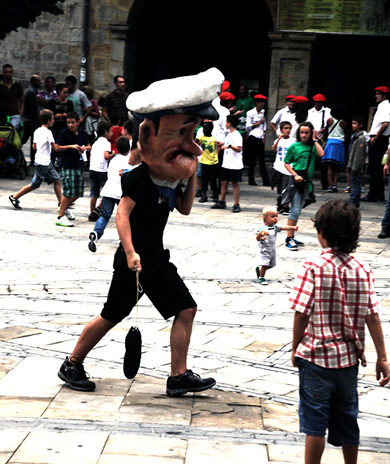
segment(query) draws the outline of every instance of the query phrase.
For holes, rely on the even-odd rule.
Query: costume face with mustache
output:
[[[156,135],[156,129],[152,121],[147,118],[140,126],[139,138],[141,149],[141,159],[147,163],[151,176],[157,179],[164,180],[172,182],[183,179],[188,179],[195,171],[197,167],[197,158],[201,155],[202,151],[200,147],[195,143],[194,136],[194,132],[202,120],[199,118],[186,115],[175,114],[161,117],[159,126]]]

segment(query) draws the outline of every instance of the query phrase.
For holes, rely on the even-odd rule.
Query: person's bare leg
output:
[[[61,202],[62,196],[61,182],[59,181],[53,183],[55,184],[53,185],[55,194],[59,203]]]
[[[90,200],[90,213],[92,214],[96,206],[97,201],[97,197],[91,197]]]
[[[82,363],[88,354],[96,345],[107,333],[111,329],[117,324],[103,319],[100,315],[93,320],[88,323],[83,330],[69,359],[70,362],[74,361]]]
[[[13,196],[14,199],[18,199],[24,195],[25,195],[30,192],[37,189],[37,187],[33,187],[32,185],[28,185],[24,187],[19,191],[19,192],[14,195]]]
[[[239,204],[240,196],[240,184],[237,182],[232,182],[233,193],[234,199],[234,204]]]
[[[345,464],[357,464],[358,452],[358,445],[344,444],[342,444],[342,448],[344,459]]]
[[[71,204],[79,198],[77,197],[71,197],[62,196],[60,206],[59,217],[60,217],[64,216],[66,211]]]
[[[330,187],[330,188],[334,185],[333,182],[333,172],[331,164],[332,163],[328,163],[327,175],[328,181],[328,187]]]
[[[305,464],[320,464],[322,455],[325,447],[325,437],[311,436],[307,435],[305,445]]]
[[[228,181],[221,181],[221,187],[220,200],[221,202],[225,202],[226,198],[227,191],[228,185]]]
[[[260,270],[259,271],[259,277],[265,277],[266,272],[269,268],[269,266],[261,266]]]
[[[287,221],[287,225],[290,226],[296,226],[296,225],[298,221],[296,220],[288,219]],[[287,237],[294,237],[294,230],[287,230]]]
[[[171,376],[177,376],[183,374],[187,369],[187,356],[192,330],[193,321],[197,310],[197,308],[195,307],[178,312],[174,319],[171,330],[170,338],[171,354]]]

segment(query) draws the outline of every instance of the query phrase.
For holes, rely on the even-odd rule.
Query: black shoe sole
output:
[[[97,238],[96,234],[91,232],[89,235],[90,242],[88,243],[88,247],[90,251],[95,253],[97,251],[97,247],[96,242]]]
[[[69,382],[67,378],[63,375],[61,371],[59,369],[58,373],[58,377],[63,381],[72,389],[78,391],[86,391],[84,392],[94,391],[96,386],[84,388],[73,385]]]
[[[213,383],[201,387],[184,389],[185,388],[173,389],[168,389],[167,387],[166,392],[167,396],[172,397],[178,397],[190,392],[192,393],[201,392],[209,389],[215,386],[216,382],[215,380]]]

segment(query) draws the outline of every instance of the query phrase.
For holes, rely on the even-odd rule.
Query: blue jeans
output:
[[[357,171],[351,171],[351,191],[349,201],[357,207],[359,208],[360,204],[361,188],[361,172]]]
[[[97,234],[99,240],[103,234],[106,227],[112,215],[114,208],[119,202],[119,200],[107,197],[103,197],[101,207],[102,212],[100,216],[95,224],[94,230]]]
[[[388,191],[388,198],[385,209],[385,213],[382,222],[382,227],[386,227],[390,228],[390,174],[388,180],[389,180]]]
[[[305,194],[300,194],[297,190],[291,200],[291,208],[290,210],[289,219],[298,221],[303,206],[305,202]]]

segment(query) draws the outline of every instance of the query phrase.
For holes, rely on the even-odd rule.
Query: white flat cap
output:
[[[219,118],[218,112],[214,108],[211,103],[220,93],[222,84],[224,80],[223,74],[216,68],[212,68],[196,75],[186,76],[158,81],[153,83],[143,91],[132,92],[127,99],[127,107],[130,111],[134,112],[136,116],[145,119],[151,119],[170,114],[186,114],[214,120]]]

